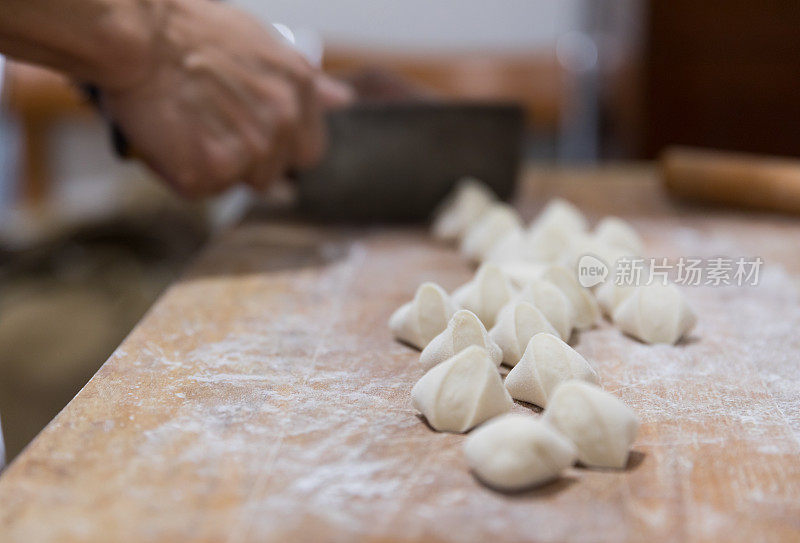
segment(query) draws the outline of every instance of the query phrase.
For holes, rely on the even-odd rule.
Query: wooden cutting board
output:
[[[797,541],[800,537],[800,222],[792,219],[677,208],[661,195],[651,169],[618,167],[600,170],[528,172],[518,205],[527,219],[556,192],[573,200],[593,218],[612,212],[627,217],[641,230],[651,256],[761,256],[765,262],[757,287],[694,287],[688,293],[700,322],[690,339],[679,346],[646,346],[626,337],[606,323],[573,339],[574,346],[596,367],[605,388],[629,403],[643,423],[626,471],[569,470],[563,479],[537,490],[508,495],[483,488],[468,471],[461,450],[465,436],[434,433],[413,410],[408,393],[421,374],[415,352],[391,340],[385,320],[426,279],[452,289],[470,277],[470,269],[454,250],[434,244],[421,229],[334,229],[287,223],[248,222],[212,243],[190,272],[167,292],[82,391],[0,477],[0,540],[5,542],[134,541],[282,542],[287,541]]]

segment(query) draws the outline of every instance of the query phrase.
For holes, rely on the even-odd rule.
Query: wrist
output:
[[[53,68],[81,81],[111,88],[124,86],[146,74],[155,57],[153,43],[162,3],[169,0],[38,0],[3,0],[0,12],[0,51],[16,59]]]
[[[98,54],[91,66],[88,81],[110,91],[118,90],[130,87],[147,78],[154,68],[157,58],[157,44],[163,23],[166,0],[133,0],[119,3],[97,25],[98,34],[95,38]]]

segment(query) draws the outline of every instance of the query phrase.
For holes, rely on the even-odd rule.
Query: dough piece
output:
[[[389,327],[396,338],[413,346],[422,349],[436,336],[446,328],[449,320],[458,309],[456,305],[444,289],[434,283],[426,282],[417,289],[414,299],[398,308],[391,316],[389,322]]]
[[[531,231],[541,230],[558,231],[566,233],[577,234],[584,233],[587,229],[588,224],[586,219],[577,207],[566,200],[557,198],[550,201],[534,222],[529,226]]]
[[[468,464],[480,480],[492,487],[502,490],[516,490],[542,484],[558,477],[563,470],[574,464],[577,458],[577,450],[571,442],[543,420],[519,414],[508,414],[496,418],[482,425],[469,435],[464,445],[464,451]]]
[[[596,300],[589,290],[581,286],[570,272],[562,266],[552,265],[543,273],[542,278],[547,280],[556,285],[566,295],[573,307],[573,317],[574,327],[580,330],[584,330],[592,327],[596,324],[600,317],[600,310]]]
[[[596,298],[600,307],[604,314],[611,318],[617,307],[634,292],[637,286],[631,285],[617,285],[613,278],[609,278],[595,290]]]
[[[523,354],[528,343],[533,336],[542,332],[557,335],[558,333],[549,322],[540,310],[530,303],[522,301],[512,301],[503,308],[498,317],[497,324],[489,331],[489,335],[503,351],[503,363],[513,367],[518,363]]]
[[[497,263],[526,261],[533,259],[528,255],[529,247],[527,233],[522,227],[517,227],[505,234],[486,254],[484,262],[488,262]]]
[[[476,345],[486,349],[490,359],[497,367],[502,363],[502,351],[489,336],[486,329],[478,317],[469,310],[458,310],[449,322],[446,329],[432,340],[423,350],[420,356],[420,362],[424,371],[428,371],[436,365],[449,359],[469,346]]]
[[[480,267],[472,280],[458,288],[453,294],[453,300],[462,307],[475,313],[487,329],[492,327],[495,323],[497,315],[502,307],[512,299],[516,294],[509,280],[497,265],[487,263]]]
[[[634,258],[637,256],[628,250],[599,240],[591,236],[581,236],[573,239],[566,250],[562,253],[561,264],[576,277],[578,277],[580,260],[584,255],[590,255],[597,258],[605,264],[608,269],[608,274],[606,278],[612,280],[615,278],[615,271],[618,261],[623,258]]]
[[[528,259],[546,262],[555,262],[561,259],[565,251],[571,244],[575,238],[585,235],[587,223],[580,211],[567,201],[560,199],[556,199],[551,201],[535,221],[529,225],[526,252]]]
[[[520,361],[507,375],[505,385],[512,398],[534,404],[544,408],[555,389],[563,382],[575,379],[597,384],[597,375],[586,359],[556,336],[540,332],[531,339]]]
[[[504,387],[497,369],[486,350],[477,346],[470,346],[446,361],[435,366],[416,383],[412,390],[412,399],[414,407],[420,411],[435,430],[458,433],[463,433],[484,421],[510,410],[514,402]]]
[[[566,340],[570,338],[574,322],[572,305],[562,290],[550,282],[543,279],[537,279],[528,283],[516,299],[520,301],[526,301],[537,307],[557,332],[559,337]]]
[[[460,240],[471,225],[478,221],[482,214],[490,208],[496,197],[489,187],[477,179],[468,177],[461,180],[453,191],[446,199],[436,213],[433,221],[432,232],[435,238],[446,241]]]
[[[522,224],[518,214],[511,206],[501,203],[496,203],[491,206],[467,232],[462,241],[460,250],[467,257],[473,261],[479,262],[484,260],[491,249],[507,234],[515,229],[520,228]]]
[[[643,242],[641,238],[634,228],[627,222],[617,217],[609,216],[601,220],[595,228],[593,237],[600,242],[623,249],[633,254],[641,254],[643,251]]]
[[[574,443],[578,451],[578,460],[586,466],[614,468],[622,468],[626,466],[630,447],[636,436],[639,424],[636,415],[621,400],[591,384],[579,380],[566,382],[557,387],[549,402],[543,418]]]
[[[511,281],[513,286],[521,289],[530,282],[540,279],[549,266],[549,264],[540,262],[516,261],[510,261],[496,264]]]
[[[696,317],[676,285],[655,283],[651,285],[635,287],[633,293],[620,303],[613,314],[613,322],[624,332],[646,343],[659,343],[674,344],[682,337],[689,333],[696,323]]]
[[[549,263],[555,263],[563,259],[565,253],[574,242],[575,238],[584,234],[573,231],[560,228],[554,225],[548,226],[536,227],[528,232],[526,250],[527,260]]]

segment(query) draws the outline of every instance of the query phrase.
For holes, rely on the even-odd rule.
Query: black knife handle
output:
[[[89,101],[98,111],[101,114],[109,128],[112,146],[116,155],[121,158],[130,158],[131,152],[129,143],[118,124],[114,122],[104,110],[99,89],[94,85],[88,84],[84,84],[79,86]]]

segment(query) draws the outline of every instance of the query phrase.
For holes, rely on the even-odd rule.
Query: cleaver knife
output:
[[[296,174],[299,203],[302,210],[317,219],[339,221],[393,222],[425,220],[458,180],[465,176],[473,176],[485,182],[504,200],[511,196],[520,167],[523,124],[523,113],[520,107],[512,104],[429,101],[394,102],[388,103],[366,102],[328,113],[329,148],[321,163],[313,169]]]

